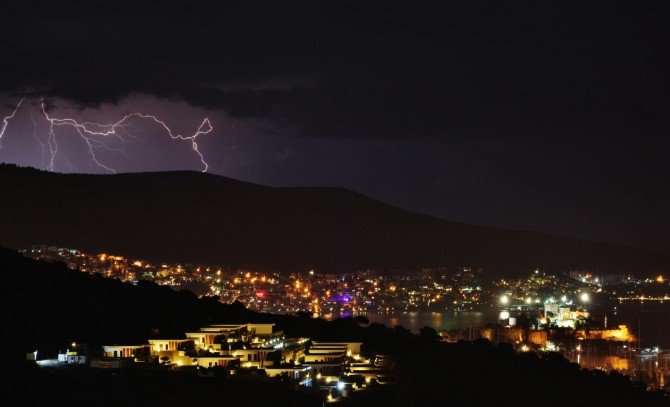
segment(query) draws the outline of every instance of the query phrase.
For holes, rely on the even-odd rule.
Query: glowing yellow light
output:
[[[509,297],[506,295],[504,295],[500,297],[500,303],[505,305],[509,303]]]
[[[659,283],[663,283],[665,281],[663,277],[664,276],[659,275],[656,280]]]

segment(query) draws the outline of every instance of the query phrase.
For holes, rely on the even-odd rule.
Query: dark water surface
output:
[[[602,305],[594,307],[591,311],[592,316],[601,324],[607,314],[607,327],[615,327],[620,324],[626,324],[633,335],[638,335],[638,328],[641,327],[642,347],[659,346],[666,349],[670,349],[670,303],[648,302],[641,304],[637,302],[628,302],[620,304]],[[429,326],[438,329],[466,329],[470,327],[482,326],[488,323],[497,322],[499,310],[491,310],[484,312],[431,312],[401,313],[396,315],[382,314],[366,315],[370,321],[384,324],[388,326],[401,325],[416,333],[422,326]]]

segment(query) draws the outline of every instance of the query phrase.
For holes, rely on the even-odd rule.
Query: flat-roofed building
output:
[[[262,348],[240,349],[225,352],[231,356],[239,358],[242,366],[247,367],[255,367],[262,368],[274,365],[273,360],[268,360],[268,354],[274,351],[274,348],[269,348]]]
[[[310,375],[311,371],[311,367],[303,365],[301,366],[293,366],[270,368],[265,368],[266,375],[269,377],[275,377],[280,376],[287,377],[301,384],[306,386],[311,385],[312,376]]]
[[[350,354],[360,354],[361,350],[362,342],[313,342],[311,347],[340,347],[344,346],[349,353]]]
[[[346,351],[344,350],[338,352],[318,353],[314,354],[310,352],[304,355],[304,363],[313,363],[317,362],[334,363],[341,363],[346,355]]]
[[[220,331],[198,331],[196,332],[187,332],[185,335],[188,339],[193,340],[196,347],[201,348],[205,348],[209,345],[215,344],[217,338],[226,336]]]
[[[340,353],[346,356],[347,352],[347,351],[346,347],[310,347],[308,351],[309,354],[323,354]]]
[[[149,343],[152,352],[169,351],[183,350],[192,346],[194,341],[191,339],[149,339]]]
[[[261,338],[268,338],[273,336],[274,323],[247,323],[247,329],[251,334]]]
[[[217,367],[227,367],[238,366],[240,363],[240,358],[228,355],[214,355],[212,356],[200,356],[195,358],[195,364],[206,368]]]
[[[244,333],[247,329],[247,324],[213,324],[206,327],[200,328],[200,331],[207,332],[215,332],[233,334],[235,333],[240,334]]]
[[[145,344],[143,345],[107,345],[103,346],[103,356],[107,358],[130,358],[148,356],[150,353],[150,346]]]

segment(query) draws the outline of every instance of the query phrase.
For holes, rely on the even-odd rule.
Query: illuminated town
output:
[[[251,310],[273,313],[308,312],[327,317],[377,313],[409,312],[432,309],[439,310],[471,311],[485,307],[490,294],[483,290],[481,281],[482,269],[474,270],[468,267],[425,269],[409,274],[401,272],[390,273],[367,270],[345,275],[321,274],[313,270],[300,274],[268,273],[244,270],[233,270],[219,266],[204,265],[152,263],[110,254],[86,254],[74,249],[41,246],[22,251],[30,257],[43,260],[64,262],[69,268],[133,283],[143,279],[177,289],[186,288],[201,296],[215,296],[228,303],[239,301]]]
[[[495,313],[497,322],[459,329],[438,330],[442,340],[449,342],[485,338],[494,343],[505,342],[512,344],[519,352],[558,351],[570,360],[592,369],[617,370],[633,374],[645,373],[651,386],[665,388],[670,370],[670,352],[655,347],[643,349],[637,346],[637,337],[626,325],[608,326],[607,316],[598,320],[590,313],[594,302],[609,302],[620,304],[631,300],[664,302],[669,300],[667,280],[663,277],[636,279],[630,276],[621,277],[617,284],[609,284],[589,273],[573,272],[558,276],[534,269],[524,278],[514,280],[504,279],[488,284],[483,280],[483,271],[465,267],[424,269],[411,273],[379,273],[371,269],[344,275],[329,275],[310,270],[302,274],[267,273],[205,265],[152,263],[110,254],[86,254],[77,250],[35,245],[22,253],[36,259],[65,263],[70,268],[135,284],[142,279],[177,289],[188,288],[202,297],[215,297],[225,304],[238,301],[251,310],[275,314],[306,314],[327,319],[360,315],[377,315],[412,314],[418,312],[455,312],[486,311]],[[228,350],[198,335],[219,330],[221,335],[229,335],[228,327],[221,325],[201,329],[200,333],[186,333],[185,337],[166,342],[173,353],[167,354],[152,338],[147,345],[134,345],[128,349],[144,352],[140,361],[146,362],[148,357],[178,366],[201,366],[221,356],[227,366],[266,368],[272,363],[283,366],[287,363],[286,349],[303,349],[308,339],[289,340],[266,331],[266,336],[236,338],[235,343],[249,339],[253,349],[266,350],[268,346],[282,349],[282,360],[258,365],[263,358],[257,355],[248,360],[245,352]],[[291,356],[291,363],[303,362],[291,367],[292,374],[304,385],[324,374],[308,363],[311,357]],[[359,363],[357,348],[353,359],[338,354],[337,367],[346,369],[348,363]],[[190,353],[178,352],[183,343],[201,355],[195,359]],[[104,355],[110,357],[114,348],[110,344]],[[324,379],[336,382],[336,372]],[[216,356],[202,355],[202,351],[217,352]],[[330,385],[329,398],[335,397]],[[123,346],[117,350],[128,353]]]
[[[245,270],[235,270],[222,266],[207,265],[155,263],[106,253],[88,254],[75,249],[42,245],[21,251],[28,256],[36,259],[65,263],[69,268],[133,283],[144,280],[179,289],[186,288],[201,296],[219,297],[225,303],[240,302],[252,310],[271,313],[310,312],[323,317],[423,311],[478,311],[502,307],[501,319],[508,319],[510,314],[524,312],[535,315],[539,312],[544,316],[538,320],[540,324],[574,328],[587,322],[591,297],[619,301],[670,301],[669,283],[663,276],[639,279],[631,276],[620,276],[616,284],[609,284],[591,273],[571,272],[561,277],[536,270],[529,273],[527,278],[512,280],[501,279],[488,284],[484,279],[484,270],[470,267],[451,267],[425,268],[414,271],[364,270],[342,275],[321,273],[311,270],[301,273],[284,274]]]

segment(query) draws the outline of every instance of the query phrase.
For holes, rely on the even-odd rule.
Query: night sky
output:
[[[28,97],[1,139],[0,161],[45,168],[47,164],[40,145],[48,138],[48,126],[39,110],[40,97],[46,98],[49,115],[111,123],[130,111],[156,114],[178,132],[192,134],[205,116],[209,118],[215,130],[198,138],[198,145],[213,173],[274,186],[343,186],[407,209],[464,222],[565,234],[584,238],[670,250],[670,1],[417,1],[160,1],[115,1],[102,4],[22,1],[3,9],[0,19],[0,117],[11,113],[19,99]],[[112,146],[122,151],[95,150],[99,159],[116,171],[201,170],[201,163],[188,142],[171,142],[156,124],[135,120],[124,131],[132,142]],[[58,128],[61,155],[56,157],[55,171],[108,173],[94,164],[73,128]]]

